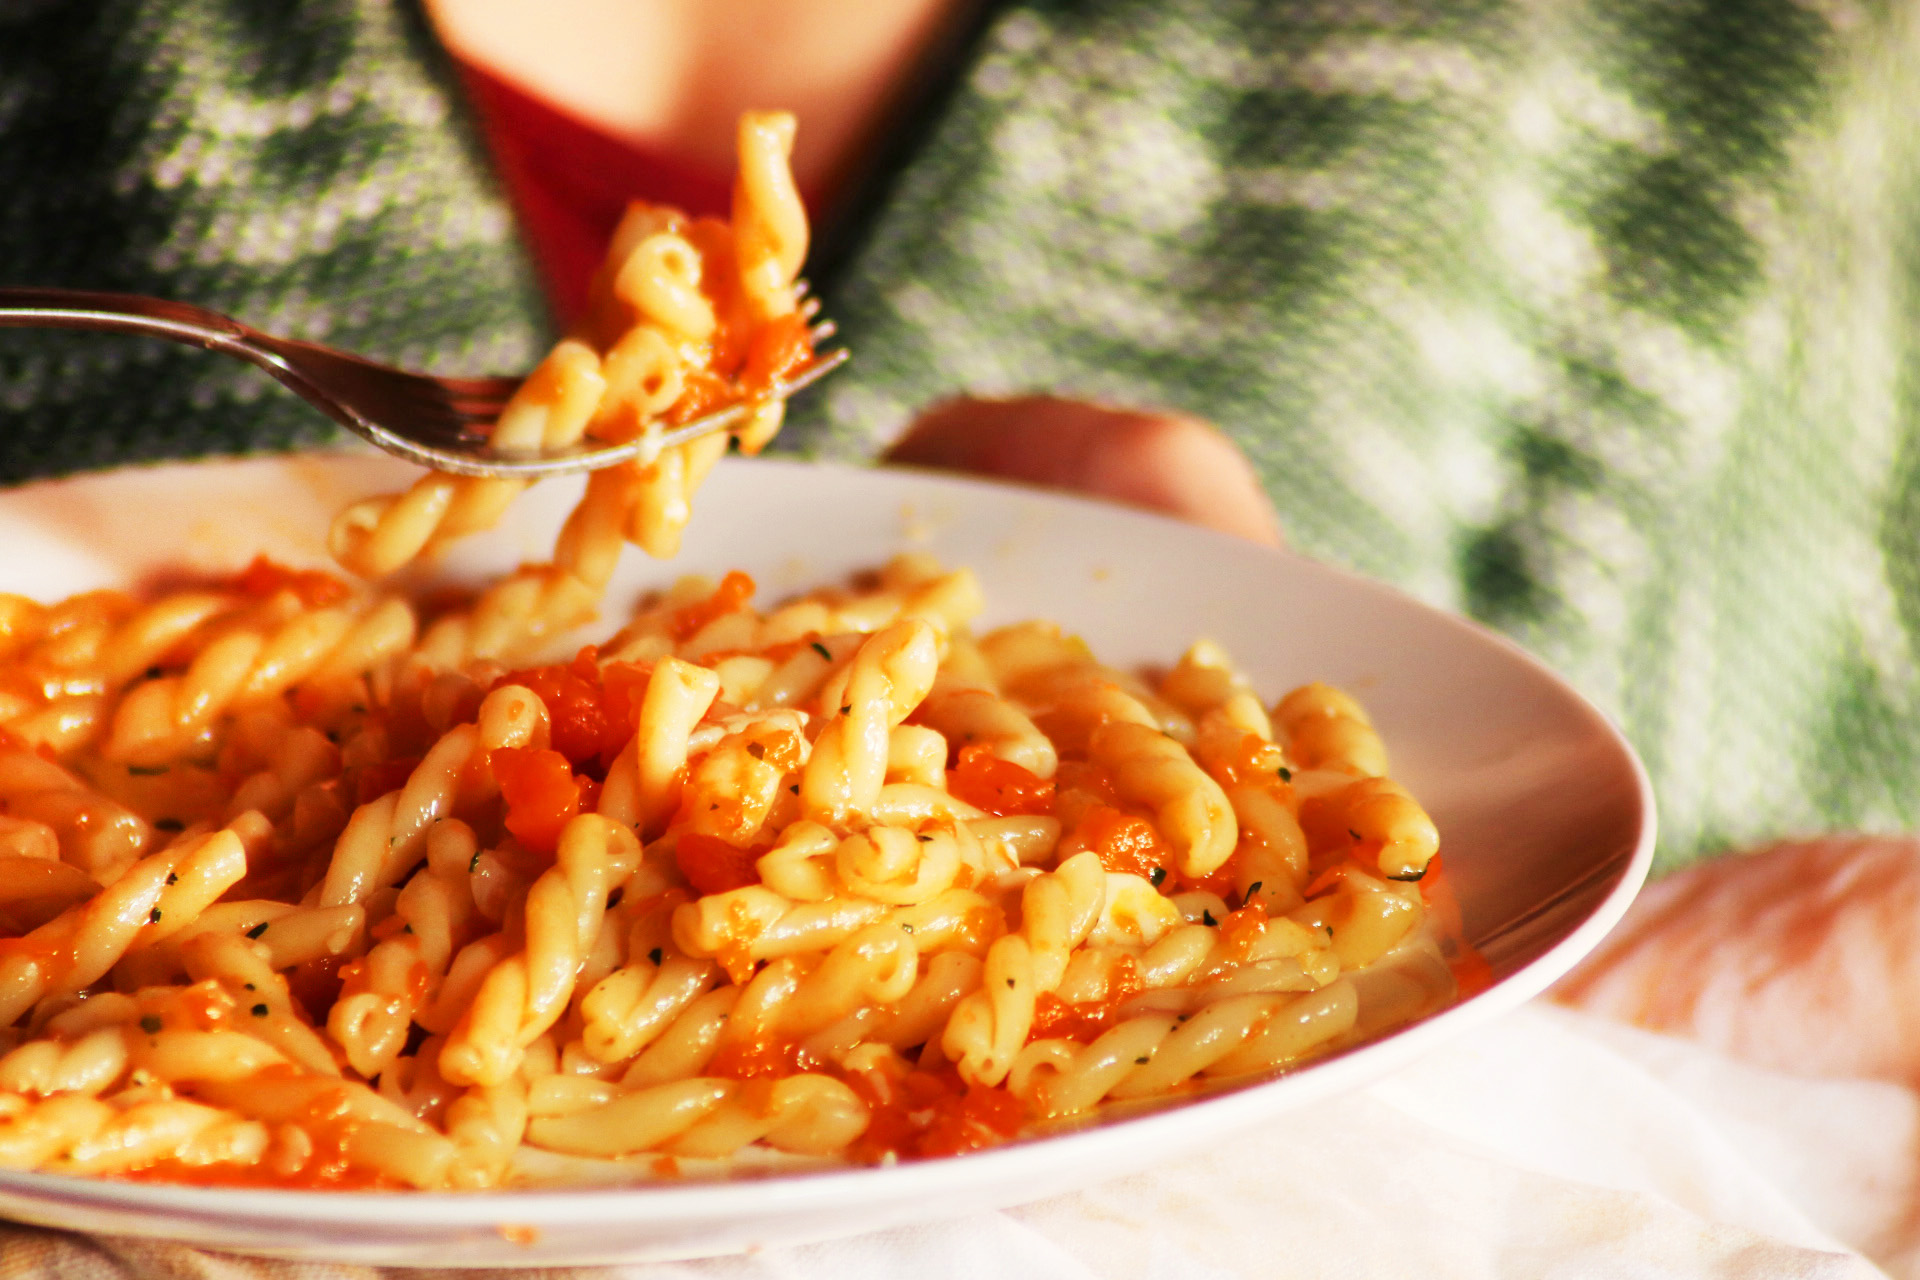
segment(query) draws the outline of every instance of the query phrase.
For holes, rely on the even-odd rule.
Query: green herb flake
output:
[[[1206,926],[1213,927],[1218,923],[1209,910],[1203,909],[1202,921]]]
[[[1163,866],[1156,866],[1153,870],[1150,876],[1150,881],[1156,888],[1161,886],[1164,882],[1167,876],[1167,869]]]
[[[468,871],[471,874],[476,871],[481,855],[480,851],[476,851],[470,859]]]
[[[914,931],[914,927],[910,922],[901,922],[901,927],[904,932],[911,935]]]
[[[162,1029],[162,1020],[156,1015],[146,1015],[140,1019],[139,1024],[142,1030],[149,1035],[157,1035]]]
[[[169,872],[164,883],[168,886],[175,885],[178,881],[178,877],[177,873]]]
[[[263,921],[247,931],[246,936],[250,939],[258,940],[267,930],[269,922]]]
[[[824,660],[831,661],[832,657],[831,653],[824,644],[816,641],[811,643],[812,649]]]
[[[253,1004],[251,1011],[252,1015],[258,1017],[267,1017],[270,1011],[269,1007],[265,1002]]]
[[[151,910],[149,917],[150,923],[159,923],[162,918],[162,912],[160,908],[156,907]]]
[[[1282,766],[1277,769],[1279,778],[1283,781],[1290,782],[1293,777],[1293,773],[1290,767]]]
[[[796,796],[800,795],[800,785],[796,783],[790,786],[789,789],[790,793]]]
[[[651,962],[657,966],[663,962],[664,956],[664,948],[656,947],[649,951],[648,955]]]
[[[1150,1056],[1142,1056],[1135,1059],[1135,1065],[1147,1065],[1150,1061]]]
[[[1244,896],[1246,901],[1251,902],[1263,887],[1264,881],[1255,881],[1248,888]]]

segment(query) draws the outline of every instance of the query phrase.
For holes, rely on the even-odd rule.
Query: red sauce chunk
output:
[[[852,1159],[875,1163],[885,1157],[910,1158],[945,1156],[996,1146],[1016,1136],[1030,1117],[1024,1104],[1004,1088],[965,1084],[950,1066],[935,1072],[914,1071],[897,1084],[867,1075],[850,1075],[848,1082],[870,1107],[869,1127],[848,1152]]]
[[[756,589],[755,581],[746,573],[735,570],[728,572],[712,594],[704,600],[684,606],[674,612],[669,622],[671,633],[676,641],[688,640],[717,618],[741,608],[751,599]]]
[[[676,863],[689,884],[701,895],[721,893],[761,882],[755,863],[772,845],[743,849],[717,837],[695,832],[684,832],[677,837],[675,851]]]
[[[548,748],[499,748],[488,753],[488,764],[500,788],[507,807],[505,826],[530,853],[549,855],[554,854],[562,830],[568,821],[585,809],[586,789],[583,779],[576,778],[566,755]]]
[[[319,608],[338,603],[351,595],[350,588],[338,577],[320,570],[297,570],[279,564],[259,554],[233,581],[234,587],[245,595],[261,598],[272,596],[282,589],[291,589],[305,607]]]
[[[961,749],[956,769],[949,771],[949,790],[955,796],[996,817],[1049,814],[1056,788],[1051,780],[1043,780],[1020,765],[998,758],[985,745],[973,744]]]
[[[515,670],[495,680],[493,688],[518,684],[538,695],[549,713],[552,747],[578,769],[600,778],[637,731],[639,709],[650,673],[646,668],[626,663],[599,664],[597,649],[588,645],[570,663]]]
[[[805,319],[796,312],[772,320],[758,330],[750,340],[740,380],[744,391],[750,396],[765,395],[809,360],[813,353],[813,345]]]
[[[1136,875],[1160,883],[1171,857],[1169,848],[1149,819],[1098,803],[1088,810],[1063,845],[1062,856],[1089,849],[1094,851],[1108,872]]]

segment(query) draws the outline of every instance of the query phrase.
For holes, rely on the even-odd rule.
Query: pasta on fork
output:
[[[578,331],[557,344],[506,405],[492,436],[496,447],[561,447],[589,437],[610,443],[646,437],[736,401],[751,407],[746,422],[732,434],[743,453],[757,453],[778,431],[785,407],[772,388],[812,356],[812,340],[796,284],[808,241],[807,219],[789,167],[796,122],[787,113],[757,112],[742,116],[738,131],[739,168],[731,219],[692,218],[659,206],[635,202],[617,228],[605,261],[592,284],[589,309]],[[689,517],[693,494],[729,444],[728,433],[716,434],[595,472],[546,576],[565,575],[596,597],[604,587],[623,542],[631,541],[656,557],[672,556]],[[367,577],[384,576],[464,535],[492,527],[527,481],[428,474],[402,494],[368,499],[346,508],[333,523],[329,545],[342,566]],[[545,604],[564,608],[565,595],[548,594]]]

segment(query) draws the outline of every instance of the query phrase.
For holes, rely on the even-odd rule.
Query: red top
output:
[[[611,135],[541,100],[483,68],[458,59],[462,79],[555,315],[564,327],[584,310],[588,284],[629,201],[639,199],[672,206],[694,215],[727,215],[731,204],[731,177],[671,153]]]

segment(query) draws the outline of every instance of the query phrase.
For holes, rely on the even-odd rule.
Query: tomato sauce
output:
[[[948,773],[949,791],[958,798],[996,817],[1050,814],[1056,789],[1053,781],[1042,779],[1018,764],[997,758],[987,746],[975,743],[964,747],[959,754],[957,767]]]

